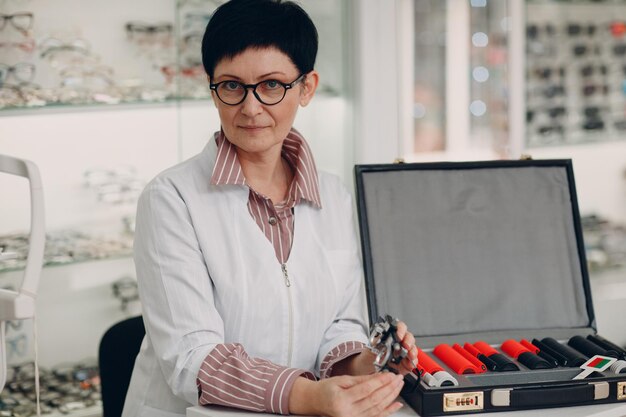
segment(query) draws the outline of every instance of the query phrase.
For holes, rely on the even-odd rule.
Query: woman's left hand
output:
[[[418,360],[417,348],[415,344],[415,339],[412,333],[408,331],[407,325],[400,320],[397,325],[397,330],[396,334],[402,345],[408,352],[406,357],[397,365],[389,364],[395,369],[403,375],[409,373],[417,366]]]

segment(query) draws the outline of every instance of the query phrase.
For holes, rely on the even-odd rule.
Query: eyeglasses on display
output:
[[[284,98],[288,90],[301,81],[305,79],[306,74],[302,74],[290,83],[284,83],[275,79],[265,80],[255,84],[244,84],[240,82],[232,80],[227,80],[210,84],[210,89],[214,91],[219,99],[226,105],[237,105],[243,102],[246,98],[249,90],[251,90],[258,101],[266,105],[275,105],[281,102]]]
[[[16,80],[24,82],[30,82],[34,78],[35,72],[35,68],[34,64],[22,62],[14,65],[10,66],[6,64],[0,63],[0,84],[4,84],[11,74]]]
[[[30,53],[35,50],[36,44],[33,38],[26,38],[20,41],[0,41],[0,48],[5,49],[18,49],[24,52]]]
[[[21,13],[7,14],[0,14],[0,30],[4,30],[9,22],[15,29],[16,29],[22,33],[22,34],[27,35],[29,30],[32,28],[33,22],[34,17],[32,13],[28,12],[19,12]]]

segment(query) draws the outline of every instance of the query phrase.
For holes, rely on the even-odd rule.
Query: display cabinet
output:
[[[400,61],[400,65],[409,65],[414,69],[412,83],[415,87],[412,110],[405,110],[405,117],[413,120],[413,141],[404,147],[403,152],[420,159],[419,154],[456,150],[499,158],[516,157],[522,152],[548,146],[564,146],[622,141],[626,138],[626,45],[626,2],[622,0],[515,0],[499,1],[477,0],[415,0],[410,3],[414,17],[414,26],[404,28],[402,36],[412,36],[414,48],[412,62]]]
[[[626,2],[621,0],[567,2],[542,0],[529,0],[526,6],[526,51],[527,143],[528,147],[563,145],[612,141],[626,139],[626,19]]]

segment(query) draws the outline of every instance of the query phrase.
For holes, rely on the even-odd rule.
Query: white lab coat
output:
[[[322,172],[319,176],[322,210],[305,203],[295,206],[295,227],[292,251],[286,264],[291,286],[286,286],[284,276],[272,246],[249,213],[247,206],[249,188],[242,186],[211,186],[210,179],[216,156],[216,143],[212,139],[199,155],[161,173],[146,188],[139,199],[135,238],[135,260],[147,334],[136,362],[122,417],[171,417],[184,415],[186,407],[197,404],[198,396],[196,377],[203,360],[217,343],[241,343],[251,357],[259,357],[281,365],[309,370],[319,375],[319,365],[332,348],[346,341],[367,342],[361,265],[354,225],[351,197],[337,177]]]

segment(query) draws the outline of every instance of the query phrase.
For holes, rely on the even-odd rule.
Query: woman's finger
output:
[[[395,374],[388,372],[383,372],[378,374],[362,376],[362,381],[347,389],[353,402],[358,402],[372,395],[376,391],[392,383],[396,378]]]
[[[382,387],[363,400],[356,404],[356,409],[360,411],[358,415],[376,417],[387,415],[389,407],[392,405],[400,393],[404,383],[402,377],[396,376],[392,382]]]
[[[403,340],[407,332],[407,326],[404,322],[400,321],[398,321],[396,333],[397,337],[401,340]]]

